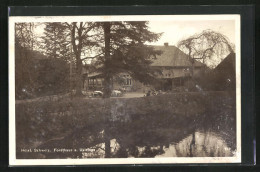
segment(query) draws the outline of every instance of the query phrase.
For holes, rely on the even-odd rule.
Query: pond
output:
[[[234,156],[235,150],[231,149],[226,142],[221,136],[214,132],[209,132],[197,131],[193,134],[191,134],[186,137],[178,142],[172,142],[167,145],[153,146],[135,146],[129,147],[124,150],[124,157],[128,158],[145,157],[187,157],[193,156],[194,157],[229,157]],[[82,149],[82,158],[91,158],[95,157],[104,158],[105,156],[105,143],[100,143],[92,147],[84,149]],[[111,157],[118,157],[122,156],[122,147],[125,147],[125,145],[120,145],[117,141],[117,139],[110,139],[111,151]],[[135,156],[132,155],[135,154]]]
[[[83,102],[76,100],[73,102],[60,102],[61,106],[50,108],[51,104],[37,106],[34,104],[27,107],[20,105],[18,112],[25,112],[16,116],[16,122],[17,126],[16,133],[17,142],[16,155],[18,159],[34,158],[39,159],[92,158],[142,158],[165,157],[232,157],[236,151],[236,118],[235,99],[229,95],[212,97],[202,97],[194,94],[188,95],[179,95],[165,95],[161,97],[156,97],[129,99],[110,99],[106,101],[95,100]],[[33,151],[33,149],[42,150],[41,152],[37,151]],[[37,113],[33,113],[36,108]]]

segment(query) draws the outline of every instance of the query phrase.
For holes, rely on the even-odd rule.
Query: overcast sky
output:
[[[196,21],[192,20],[194,21],[150,21],[149,26],[150,26],[150,30],[157,33],[164,32],[164,33],[158,42],[152,43],[154,45],[162,45],[166,42],[168,42],[170,46],[171,45],[176,45],[179,40],[186,38],[196,33],[200,33],[202,31],[206,29],[210,29],[221,33],[228,37],[231,42],[235,44],[235,21],[233,20],[225,20],[219,21],[221,20],[201,21]]]
[[[196,33],[200,33],[202,31],[206,29],[210,29],[221,33],[228,37],[231,42],[235,44],[235,21],[233,20],[224,20],[194,21],[195,20],[187,21],[182,21],[176,20],[178,21],[150,21],[149,24],[150,30],[154,32],[159,33],[163,32],[163,34],[159,41],[150,44],[155,45],[162,45],[166,42],[168,42],[170,46],[171,45],[176,45],[178,41],[192,35]],[[35,29],[35,31],[38,35],[43,36],[43,31],[44,25],[41,25]]]

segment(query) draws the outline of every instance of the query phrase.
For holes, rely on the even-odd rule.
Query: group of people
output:
[[[153,90],[147,90],[149,91],[145,94],[146,98],[148,96],[153,96],[162,94],[162,92],[160,89],[159,91]]]

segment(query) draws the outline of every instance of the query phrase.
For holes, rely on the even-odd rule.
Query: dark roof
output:
[[[210,82],[214,89],[217,90],[235,90],[236,86],[236,70],[235,65],[236,57],[235,53],[230,53],[217,67],[213,69],[209,76],[211,80]]]
[[[102,73],[100,72],[93,72],[89,74],[88,73],[88,78],[100,78],[104,77]]]
[[[217,70],[229,70],[227,71],[231,70],[235,71],[235,53],[231,53],[219,64],[218,65],[214,70],[216,71]]]
[[[153,46],[155,50],[161,50],[162,52],[162,54],[156,56],[156,59],[154,59],[152,64],[150,65],[153,66],[162,66],[181,67],[186,67],[191,66],[191,62],[189,59],[188,55],[181,51],[181,50],[174,46]],[[203,63],[196,61],[194,66],[200,67],[203,66]]]

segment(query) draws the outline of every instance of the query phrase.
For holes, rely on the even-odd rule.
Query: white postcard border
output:
[[[30,16],[26,17],[14,16],[9,17],[9,165],[13,166],[18,165],[18,166],[29,165],[87,165],[110,164],[157,164],[190,163],[241,163],[241,55],[240,53],[241,47],[240,15],[236,14],[227,15],[225,14],[220,15],[129,15],[99,16]],[[76,22],[85,21],[83,22],[92,21],[152,21],[150,20],[159,21],[172,21],[176,20],[181,21],[196,20],[200,21],[207,20],[235,20],[235,24],[236,66],[236,127],[237,131],[236,135],[237,151],[234,157],[185,157],[157,158],[113,158],[101,159],[103,158],[95,159],[25,159],[16,159],[16,150],[15,127],[15,49],[14,47],[15,43],[14,26],[16,22]]]

